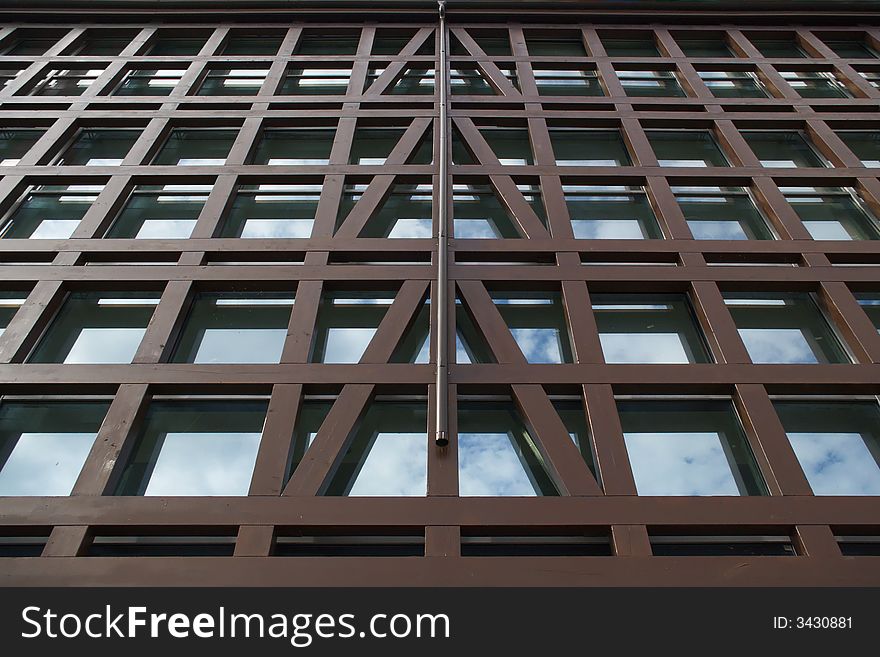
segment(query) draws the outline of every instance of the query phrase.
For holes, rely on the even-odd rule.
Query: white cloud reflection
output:
[[[57,432],[45,433],[34,432],[21,434],[0,472],[0,496],[69,496],[96,437],[96,433],[61,433]]]
[[[739,491],[723,448],[720,434],[713,432],[685,432],[669,433],[636,432],[623,434],[639,495],[687,496],[740,495]]]
[[[537,493],[521,461],[511,436],[505,433],[460,433],[458,437],[459,459],[459,491],[461,496],[535,496]]]
[[[618,364],[625,363],[676,364],[689,363],[690,361],[681,336],[676,333],[601,333],[599,337],[606,363]]]
[[[279,362],[287,332],[286,328],[282,329],[238,329],[234,328],[222,329],[209,328],[204,330],[193,362],[197,364],[212,363],[224,363],[275,364]]]
[[[838,432],[832,433],[795,432],[787,435],[814,493],[818,495],[880,495],[880,467],[859,433]]]
[[[106,364],[131,363],[145,332],[144,328],[87,328],[81,330],[70,350],[63,362],[67,364]]]
[[[810,364],[819,362],[803,330],[798,328],[740,328],[738,331],[746,347],[750,357],[754,363],[771,364]]]
[[[392,433],[384,432],[378,434],[359,472],[349,493],[350,496],[425,496],[427,488],[427,433]]]
[[[515,340],[529,363],[563,363],[560,334],[558,330],[553,328],[511,328],[510,330]]]

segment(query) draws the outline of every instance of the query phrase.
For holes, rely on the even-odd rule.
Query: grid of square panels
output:
[[[143,26],[12,27],[1,33],[0,246],[4,332],[0,339],[3,428],[4,555],[70,557],[74,582],[94,568],[81,556],[297,556],[440,557],[454,578],[474,556],[556,557],[578,569],[584,556],[644,557],[644,578],[665,568],[657,556],[792,556],[791,581],[827,572],[864,581],[864,571],[841,556],[875,553],[880,522],[869,497],[877,494],[878,428],[877,399],[880,185],[877,178],[878,33],[866,28],[656,26],[453,22],[450,28],[450,199],[438,199],[437,32],[432,19],[420,23]],[[449,448],[438,450],[426,440],[434,402],[435,230],[439,203],[447,203],[449,218]],[[683,560],[676,581],[703,581],[704,574]],[[65,455],[49,477],[38,452]],[[49,495],[73,495],[36,511],[35,503]],[[294,582],[308,581],[307,566],[293,566]],[[609,562],[606,582],[627,578]]]

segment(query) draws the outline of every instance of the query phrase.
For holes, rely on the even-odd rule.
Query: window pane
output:
[[[764,98],[770,95],[767,91],[762,81],[752,71],[698,71],[700,77],[715,97],[722,98]]]
[[[724,57],[733,57],[734,55],[723,39],[719,38],[704,39],[694,38],[677,38],[678,44],[686,56],[691,57],[709,57],[713,58]]]
[[[814,151],[810,144],[799,132],[793,131],[767,132],[757,131],[742,131],[742,135],[760,161],[763,167],[823,167],[827,166],[823,159]]]
[[[42,55],[57,43],[57,38],[52,38],[48,37],[44,38],[30,36],[26,38],[15,39],[10,45],[0,52],[3,55],[28,56],[35,56]]]
[[[275,55],[281,45],[282,37],[263,34],[238,34],[230,37],[222,51],[222,55]]]
[[[493,355],[481,333],[460,299],[456,299],[456,347],[455,360],[456,364],[491,363],[495,362]]]
[[[527,128],[483,128],[480,132],[492,149],[502,165],[529,165],[534,164],[529,139],[529,133]]]
[[[110,228],[106,236],[110,238],[141,239],[185,239],[189,238],[211,190],[211,185],[167,185],[161,188],[157,186],[139,186],[134,189],[125,206]]]
[[[817,240],[867,240],[880,238],[876,220],[863,207],[849,191],[839,188],[821,188],[812,193],[787,194],[786,199],[795,210],[812,237]]]
[[[361,232],[359,237],[384,237],[396,239],[415,238],[430,238],[433,234],[432,203],[432,191],[430,185],[418,185],[401,184],[393,186],[385,201],[371,217]],[[363,191],[358,189],[349,189],[348,198],[344,199],[338,219],[340,224]]]
[[[19,292],[10,292],[4,291],[0,293],[0,335],[1,337],[18,310],[26,300],[28,293],[23,291]]]
[[[772,58],[805,58],[807,56],[803,49],[792,39],[757,39],[751,38],[751,42],[765,57]]]
[[[364,127],[358,127],[355,132],[349,160],[350,164],[369,165],[383,165],[405,132],[404,128]],[[430,164],[432,160],[431,153],[431,144],[426,141],[421,144],[427,146],[427,150],[419,147],[407,163],[414,164]]]
[[[79,165],[94,166],[112,166],[121,165],[123,160],[141,133],[141,130],[117,130],[113,129],[99,130],[86,129],[81,131],[74,142],[64,153],[56,164],[71,166]]]
[[[780,74],[799,95],[804,98],[841,98],[850,97],[851,95],[844,85],[831,72],[801,71],[780,71]]]
[[[336,129],[330,128],[319,128],[317,129],[268,129],[263,132],[251,162],[253,164],[284,165],[323,165],[328,164]]]
[[[459,496],[533,496],[558,495],[557,491],[547,472],[541,457],[513,404],[509,402],[458,401],[458,434]]]
[[[729,293],[724,295],[726,303],[753,363],[778,363],[799,364],[822,363],[846,363],[850,361],[831,328],[809,294],[755,294]]]
[[[582,400],[573,400],[565,399],[552,401],[554,407],[561,419],[570,437],[577,447],[594,476],[598,478],[592,447],[592,441]]]
[[[861,59],[876,58],[878,57],[877,51],[861,41],[851,40],[826,40],[826,44],[840,57],[847,58]]]
[[[306,398],[302,402],[298,411],[291,446],[285,478],[285,484],[295,471],[307,451],[313,442],[321,425],[329,412],[335,400],[331,399]]]
[[[453,195],[454,235],[456,239],[482,239],[515,238],[521,237],[508,212],[497,198],[492,188],[487,185],[453,184]]]
[[[837,133],[847,146],[860,159],[863,166],[871,168],[880,168],[880,133],[873,131],[841,131]]]
[[[305,30],[298,43],[295,54],[300,55],[351,55],[356,53],[359,43],[360,31],[348,31],[332,32],[324,30]]]
[[[427,491],[427,402],[408,402],[374,401],[359,424],[342,461],[327,490],[326,495],[367,496],[425,496]]]
[[[65,496],[70,494],[89,453],[108,409],[110,402],[100,401],[3,401],[0,405],[0,496]]]
[[[617,404],[627,450],[638,493],[643,496],[726,496],[766,494],[764,484],[734,409],[729,401],[700,400],[666,401],[620,400]]]
[[[278,93],[284,95],[345,95],[351,74],[351,64],[333,68],[328,66],[322,68],[319,63],[316,67],[292,68],[288,70]]]
[[[583,57],[587,56],[582,39],[576,34],[560,33],[556,35],[526,35],[527,48],[530,56]]]
[[[674,167],[692,167],[729,166],[727,160],[720,149],[711,133],[707,130],[648,130],[647,135],[661,166]]]
[[[454,68],[450,68],[450,80],[449,78],[450,89],[453,94],[468,95],[496,95],[496,91],[488,82],[481,71],[475,66],[471,66],[463,64],[454,64]]]
[[[575,238],[582,239],[660,239],[662,236],[652,209],[642,188],[575,185],[562,185]]]
[[[282,352],[294,299],[293,293],[201,293],[194,299],[182,334],[175,350],[173,361],[191,363],[279,363]]]
[[[259,184],[240,186],[225,222],[221,237],[261,238],[310,238],[321,191],[322,185],[294,184]]]
[[[627,96],[642,97],[682,97],[686,95],[684,91],[679,84],[674,72],[657,70],[618,70],[616,72],[620,82],[624,89]]]
[[[422,65],[414,64],[405,68],[399,77],[388,87],[384,93],[396,95],[434,95],[435,87],[434,79],[435,73],[432,65]],[[372,66],[368,71],[368,75],[365,84],[365,89],[369,88],[380,76],[385,70],[384,66]]]
[[[167,68],[165,69],[136,69],[128,72],[119,86],[112,94],[116,96],[165,96],[170,94],[175,88],[185,72],[184,68]]]
[[[608,56],[613,57],[623,56],[624,57],[659,57],[660,55],[652,36],[647,36],[639,38],[602,38],[602,42]]]
[[[226,158],[238,133],[238,129],[174,129],[168,138],[153,164],[158,165],[198,166],[221,165],[226,164]]]
[[[689,187],[672,189],[687,221],[694,238],[700,240],[749,240],[754,239],[765,240],[774,238],[762,215],[743,188]]]
[[[195,55],[199,53],[206,42],[206,38],[179,37],[161,36],[156,38],[143,54],[148,55],[166,55],[170,56],[185,55]]]
[[[150,406],[144,426],[123,473],[117,494],[155,496],[241,496],[247,494],[260,440],[268,404],[262,400],[199,400],[195,401],[154,401]]]
[[[254,95],[258,94],[268,73],[268,62],[264,68],[212,69],[208,70],[198,91],[198,95]]]
[[[631,166],[631,161],[619,130],[553,128],[549,130],[557,166]]]
[[[81,40],[72,48],[65,52],[65,55],[96,56],[115,56],[120,54],[124,48],[128,46],[132,39],[137,36],[137,32],[131,32],[127,34],[110,36],[110,32],[103,32],[104,36],[100,36],[99,32],[91,30],[86,33],[86,38]]]
[[[100,68],[92,69],[53,69],[48,71],[42,79],[38,81],[31,91],[31,95],[50,96],[80,96],[105,70]]]
[[[500,292],[492,295],[493,300],[528,363],[573,363],[572,354],[561,295],[555,292],[537,292],[531,293],[509,292]]]
[[[111,293],[74,293],[69,296],[28,362],[43,363],[96,364],[131,363],[159,300],[159,294],[148,292]]]
[[[72,185],[70,186],[40,186],[32,189],[0,229],[0,238],[68,239],[78,227],[80,221],[96,198],[104,185]]]
[[[865,293],[856,295],[857,300],[876,328],[880,331],[880,295]]]
[[[332,292],[324,295],[319,308],[314,340],[312,362],[327,363],[358,363],[394,298],[394,294],[387,292]]]
[[[880,495],[880,411],[876,401],[775,401],[774,405],[794,450],[815,495]]]
[[[688,299],[685,295],[611,295],[592,295],[593,310],[606,363],[704,363],[710,360]]]
[[[45,130],[29,129],[16,129],[12,130],[0,130],[0,166],[7,166],[16,165],[22,156],[24,156],[43,134]]]
[[[574,69],[543,68],[537,65],[533,65],[533,70],[539,95],[546,96],[601,96],[605,95],[594,70]]]

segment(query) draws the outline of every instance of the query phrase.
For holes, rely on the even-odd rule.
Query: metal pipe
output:
[[[438,0],[439,26],[439,65],[434,77],[439,89],[439,144],[438,148],[439,168],[437,251],[437,277],[434,304],[436,308],[436,374],[435,425],[434,440],[437,447],[445,447],[449,441],[447,429],[448,409],[447,363],[448,357],[447,278],[447,252],[448,248],[446,234],[448,201],[448,151],[447,126],[447,91],[448,87],[447,42],[445,15],[445,0]]]

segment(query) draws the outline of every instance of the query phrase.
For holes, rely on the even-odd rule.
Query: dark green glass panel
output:
[[[320,165],[328,163],[334,137],[336,132],[334,128],[301,128],[299,129],[268,129],[263,132],[251,162],[253,164],[284,165]]]
[[[81,130],[74,142],[63,154],[56,164],[68,166],[86,165],[91,166],[113,166],[121,164],[123,160],[142,132],[138,130],[87,130]]]
[[[826,163],[813,149],[808,141],[798,131],[780,131],[776,132],[754,131],[741,131],[742,135],[764,167],[825,167]]]
[[[136,188],[108,231],[106,237],[128,239],[185,239],[189,237],[207,199],[210,185],[208,189],[198,187],[185,191],[160,191],[153,187]]]
[[[226,158],[238,133],[238,129],[173,129],[162,149],[154,161],[154,165],[225,165]]]
[[[39,129],[7,129],[5,130],[0,130],[0,165],[12,165],[17,164],[18,160],[25,155],[28,151],[46,131]]]
[[[679,167],[691,167],[730,166],[711,133],[707,130],[648,130],[647,135],[658,159],[660,166]]]

